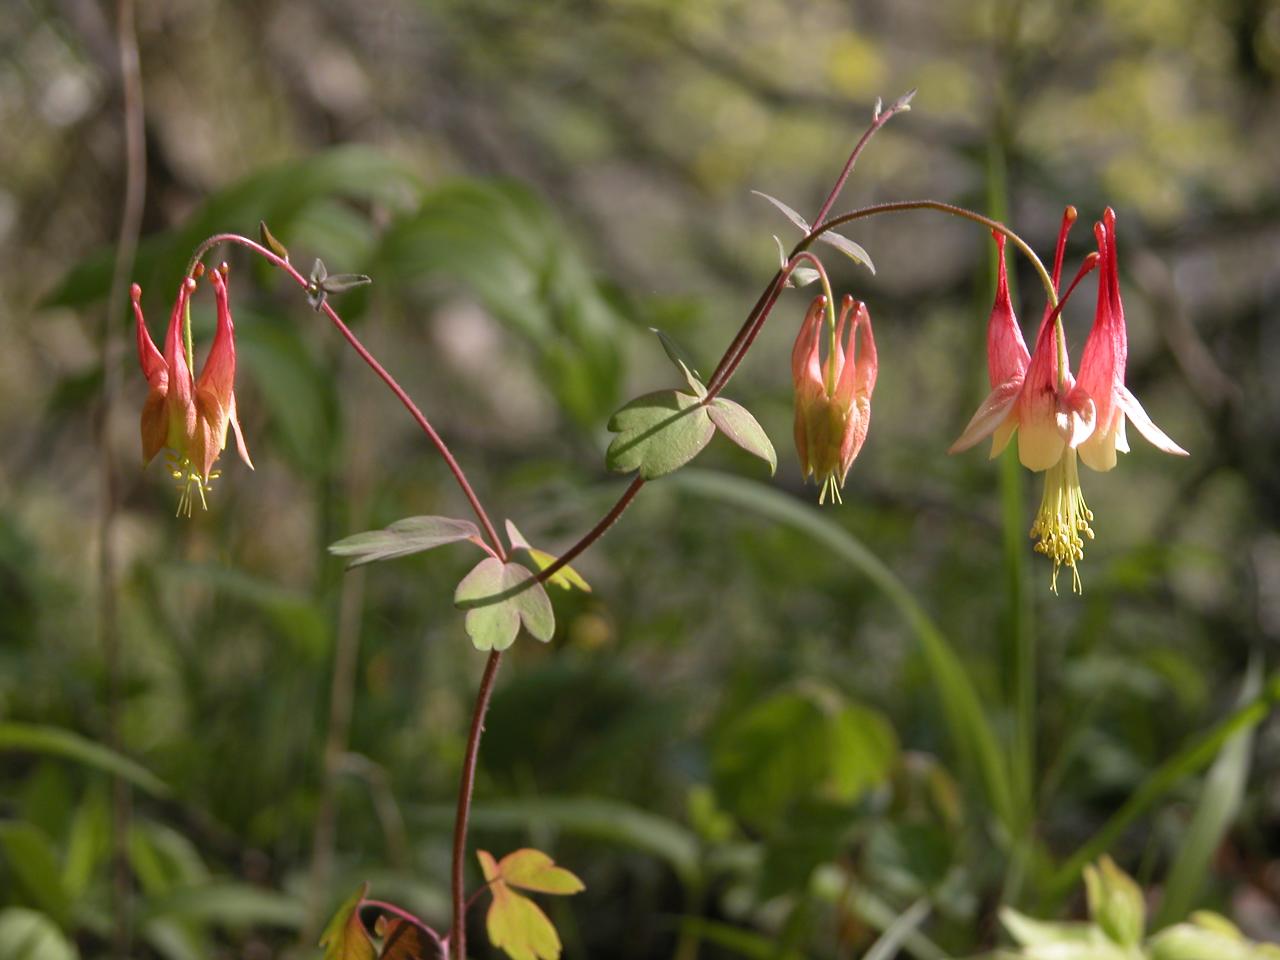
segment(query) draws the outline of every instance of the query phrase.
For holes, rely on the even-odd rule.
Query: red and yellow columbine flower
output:
[[[246,464],[253,468],[237,418],[234,391],[235,362],[234,329],[229,307],[225,264],[221,269],[210,273],[217,303],[217,324],[213,344],[198,379],[191,374],[192,359],[183,340],[189,326],[190,297],[196,288],[196,281],[189,277],[183,280],[171,316],[162,356],[148,333],[140,304],[141,290],[137,283],[131,287],[139,361],[150,388],[141,416],[141,433],[144,463],[149,463],[161,449],[168,448],[167,466],[181,493],[177,512],[191,514],[194,492],[206,507],[205,493],[219,473],[211,468],[226,445],[228,426],[234,430],[238,452]]]
[[[1117,451],[1129,452],[1125,424],[1127,417],[1147,440],[1163,452],[1187,457],[1188,453],[1155,425],[1136,398],[1124,385],[1127,356],[1127,332],[1119,289],[1114,212],[1109,206],[1105,211],[1103,222],[1094,226],[1100,257],[1098,300],[1094,323],[1083,349],[1078,387],[1092,397],[1097,409],[1097,425],[1093,433],[1079,448],[1080,459],[1093,470],[1108,471],[1117,464]]]
[[[1128,451],[1123,425],[1126,414],[1153,444],[1169,453],[1186,453],[1156,427],[1123,383],[1127,340],[1119,291],[1114,238],[1114,213],[1108,208],[1103,223],[1094,227],[1100,250],[1087,258],[1059,305],[1046,308],[1033,353],[1027,356],[1008,296],[1003,244],[998,234],[999,276],[996,300],[988,329],[989,369],[992,391],[949,452],[959,452],[994,434],[992,457],[1001,452],[1017,431],[1019,460],[1031,470],[1045,472],[1045,490],[1030,535],[1038,540],[1035,549],[1053,560],[1052,586],[1055,592],[1060,566],[1071,567],[1074,591],[1080,592],[1081,582],[1075,563],[1083,557],[1084,539],[1093,539],[1092,518],[1080,488],[1077,457],[1096,470],[1108,470],[1116,464],[1116,449]],[[1100,265],[1098,305],[1093,327],[1084,348],[1079,381],[1072,378],[1064,340],[1057,334],[1057,316],[1077,283],[1096,265]],[[1069,206],[1062,221],[1051,279],[1056,290],[1059,285],[1065,242],[1077,212]]]
[[[843,299],[838,323],[829,328],[829,347],[825,363],[821,358],[821,343],[827,307],[826,296],[815,297],[806,314],[793,348],[792,366],[795,395],[795,443],[805,479],[812,474],[821,485],[820,504],[830,494],[835,502],[840,502],[840,488],[866,437],[869,424],[871,396],[875,385],[878,363],[869,314],[865,305],[847,295]]]
[[[1047,306],[1033,350],[1028,355],[1009,298],[1002,236],[996,234],[999,257],[997,294],[988,329],[988,362],[992,390],[949,453],[959,452],[994,434],[991,457],[998,455],[1017,432],[1019,460],[1030,470],[1045,472],[1045,491],[1029,535],[1037,540],[1035,549],[1053,560],[1052,588],[1056,591],[1057,574],[1064,563],[1072,569],[1074,589],[1081,589],[1075,562],[1083,557],[1084,540],[1094,537],[1089,524],[1093,517],[1084,500],[1078,476],[1077,449],[1095,431],[1096,411],[1093,400],[1075,385],[1064,344],[1057,335],[1057,320],[1062,304]],[[1064,214],[1056,248],[1052,282],[1058,288],[1067,236],[1077,214],[1070,206]],[[1070,289],[1095,265],[1097,258],[1090,256],[1082,267]]]

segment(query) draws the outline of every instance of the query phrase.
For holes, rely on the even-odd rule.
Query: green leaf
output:
[[[502,880],[510,886],[537,892],[559,895],[568,895],[582,891],[584,886],[581,880],[571,872],[555,865],[551,857],[541,851],[530,848],[523,848],[503,857],[497,865]]]
[[[704,448],[714,434],[715,428],[701,400],[695,396],[671,390],[651,393],[635,399],[617,411],[608,423],[608,430],[618,434],[610,444],[605,458],[610,470],[625,473],[638,470],[642,479],[651,480],[676,470],[690,461]]]
[[[549,642],[554,633],[554,615],[550,601],[542,584],[533,581],[533,575],[523,566],[490,557],[483,560],[464,577],[455,591],[454,604],[466,610],[465,629],[478,650],[505,650],[513,643],[522,624],[537,641]]]
[[[385,236],[380,270],[404,279],[424,280],[451,293],[461,285],[482,302],[488,313],[524,338],[536,354],[542,379],[567,411],[584,427],[598,422],[599,412],[615,405],[623,363],[619,345],[623,319],[603,293],[587,265],[547,204],[523,185],[505,181],[467,180],[444,185],[427,193],[417,214],[399,221]]]
[[[335,555],[353,557],[348,566],[353,567],[372,562],[402,557],[436,548],[451,543],[467,540],[480,541],[480,530],[470,521],[440,516],[415,516],[396,521],[384,529],[364,532],[347,537],[330,545],[328,550]]]
[[[268,926],[299,931],[306,921],[306,907],[299,899],[268,889],[244,883],[225,881],[180,888],[160,898],[149,900],[139,914],[139,923],[164,918],[169,918],[213,924],[235,929],[246,929],[258,926]]]
[[[1188,923],[1182,923],[1164,930],[1149,941],[1147,947],[1151,960],[1259,960],[1259,956],[1253,944],[1246,940]]]
[[[810,225],[799,213],[779,199],[757,190],[751,190],[753,194],[764,199],[772,204],[781,212],[797,227],[806,234],[810,232]]]
[[[806,800],[849,805],[870,787],[885,781],[897,756],[897,741],[886,718],[869,708],[847,703],[836,690],[808,685],[802,689],[775,694],[730,721],[716,744],[712,763],[718,793],[744,817],[762,824],[775,822],[795,803]]]
[[[1086,866],[1084,873],[1090,916],[1109,938],[1122,946],[1133,947],[1141,942],[1145,928],[1145,900],[1141,887],[1108,857],[1103,856],[1096,865]]]
[[[47,914],[60,926],[65,928],[70,918],[71,898],[63,884],[57,856],[48,837],[34,825],[24,822],[0,823],[0,850],[11,872],[34,904]]]
[[[320,939],[319,944],[324,950],[324,960],[376,960],[374,946],[359,917],[359,907],[369,890],[366,882],[343,904],[331,919]]]
[[[1098,939],[1100,932],[1090,924],[1046,922],[1034,919],[1007,906],[999,911],[1000,921],[1013,939],[1022,947],[1037,947],[1072,943],[1086,944],[1093,943]]]
[[[1181,781],[1206,765],[1217,755],[1223,744],[1242,731],[1251,729],[1271,714],[1280,699],[1280,672],[1275,672],[1268,678],[1258,696],[1200,735],[1146,777],[1140,786],[1091,838],[1079,848],[1055,873],[1049,885],[1050,893],[1060,896],[1070,889],[1086,864],[1111,847],[1115,840],[1132,822]]]
[[[833,231],[826,231],[819,236],[819,240],[838,249],[856,263],[866,266],[874,276],[876,272],[874,265],[866,251],[858,244],[844,236]]]
[[[561,943],[552,923],[533,901],[513,891],[510,886],[518,886],[547,893],[572,894],[584,889],[581,882],[570,872],[554,865],[550,857],[534,849],[521,849],[496,862],[487,851],[480,850],[476,853],[493,900],[485,921],[491,944],[505,951],[514,960],[557,960],[561,952]]]
[[[75,761],[119,777],[150,794],[161,797],[168,795],[169,789],[159,778],[135,762],[108,748],[72,732],[58,727],[16,723],[0,723],[0,751],[8,750],[39,753],[57,756]]]
[[[1190,823],[1177,849],[1177,855],[1164,884],[1154,927],[1162,928],[1186,916],[1210,873],[1211,861],[1228,829],[1240,810],[1248,777],[1253,738],[1251,729],[1243,729],[1225,742],[1206,777]],[[1261,682],[1260,662],[1255,658],[1250,664],[1240,691],[1239,702],[1246,703],[1258,695]]]
[[[801,531],[864,574],[898,610],[915,635],[936,688],[954,748],[967,768],[976,772],[997,818],[1007,826],[1011,821],[1012,804],[1008,774],[995,733],[983,711],[981,700],[962,660],[947,639],[902,581],[857,538],[822,515],[819,511],[761,483],[695,469],[683,472],[675,481],[685,491],[768,517]]]
[[[722,397],[716,397],[708,407],[708,415],[715,426],[729,439],[744,450],[769,464],[771,476],[776,473],[777,454],[767,434],[751,413],[740,404]]]
[[[8,960],[78,960],[79,954],[76,948],[47,916],[37,911],[20,907],[8,907],[0,910],[0,956]]]
[[[700,398],[704,397],[706,393],[705,385],[701,381],[695,368],[685,352],[677,345],[673,339],[660,329],[655,327],[650,327],[651,332],[657,335],[667,356],[685,378],[691,390]]]
[[[512,521],[508,519],[505,524],[508,538],[514,552],[524,551],[528,555],[539,571],[547,569],[557,561],[558,557],[531,546],[516,527]],[[566,590],[578,589],[584,592],[591,592],[591,588],[585,579],[570,565],[565,565],[545,581]]]

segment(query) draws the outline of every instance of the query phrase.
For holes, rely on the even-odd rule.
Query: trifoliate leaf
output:
[[[338,910],[328,924],[318,944],[325,950],[323,960],[375,960],[376,955],[374,946],[359,917],[359,907],[369,889],[366,882]]]
[[[354,557],[347,566],[352,567],[367,563],[407,556],[451,543],[466,540],[481,541],[481,534],[475,524],[466,520],[437,516],[415,516],[396,521],[383,530],[368,531],[350,536],[331,544],[328,549],[334,555]]]
[[[465,628],[475,647],[480,650],[505,650],[514,642],[522,625],[538,641],[547,642],[553,637],[555,622],[551,604],[542,583],[532,582],[534,576],[523,566],[491,557],[483,560],[458,584],[454,599],[455,605],[466,610]]]
[[[752,193],[766,200],[772,204],[784,214],[791,222],[805,233],[809,233],[811,228],[807,221],[798,213],[788,205],[774,197],[757,190],[751,190]]]
[[[772,476],[776,471],[777,454],[765,431],[751,413],[739,404],[722,397],[716,397],[707,408],[708,415],[713,423],[727,438],[747,452],[762,459],[769,464]]]
[[[512,521],[508,519],[505,527],[514,553],[525,552],[539,570],[544,570],[556,562],[559,558],[531,546],[516,527]],[[576,588],[585,592],[591,592],[590,586],[580,574],[569,565],[565,565],[545,581],[567,590]]]
[[[553,925],[542,910],[530,899],[512,890],[513,886],[553,894],[573,894],[583,889],[581,881],[568,870],[555,866],[551,858],[537,850],[521,849],[497,861],[487,851],[479,850],[477,854],[488,887],[493,899],[486,918],[486,928],[492,945],[503,950],[514,960],[558,960],[561,953],[561,943]]]
[[[651,480],[671,472],[692,460],[709,442],[715,431],[706,409],[697,396],[670,390],[647,394],[632,401],[617,411],[608,423],[608,429],[618,434],[607,449],[606,461],[610,470],[624,473],[638,470],[642,479]]]
[[[876,272],[873,262],[865,250],[858,244],[844,236],[833,231],[826,231],[819,236],[819,240],[832,246],[844,253],[857,263],[866,266],[874,276]]]

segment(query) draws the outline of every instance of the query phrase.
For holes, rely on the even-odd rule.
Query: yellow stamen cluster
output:
[[[166,467],[180,494],[175,516],[191,517],[195,499],[199,499],[202,509],[207,510],[206,493],[210,491],[213,483],[220,475],[220,470],[211,471],[207,481],[194,463],[187,456],[180,456],[172,451],[167,451]]]
[[[1050,558],[1054,563],[1051,585],[1056,595],[1059,569],[1064,564],[1071,567],[1074,593],[1082,593],[1082,583],[1075,563],[1084,556],[1084,539],[1093,539],[1094,533],[1088,523],[1094,518],[1084,500],[1078,474],[1076,450],[1067,448],[1058,463],[1045,472],[1044,492],[1039,511],[1030,531],[1030,536],[1037,539],[1034,549]]]

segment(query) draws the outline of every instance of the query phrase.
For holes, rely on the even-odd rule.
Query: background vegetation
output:
[[[1148,889],[1154,927],[1208,906],[1234,917],[1255,939],[1280,940],[1280,726],[1269,716],[1280,619],[1280,326],[1280,3],[1157,0],[749,3],[745,0],[171,1],[138,9],[149,179],[135,277],[156,330],[193,246],[206,235],[268,223],[296,257],[376,278],[340,307],[431,416],[492,504],[548,549],[573,542],[623,489],[602,467],[610,410],[672,376],[649,326],[663,327],[710,368],[773,271],[783,223],[752,187],[813,213],[878,96],[920,87],[913,111],[878,136],[838,206],[926,195],[1005,217],[1047,255],[1064,203],[1090,221],[1116,207],[1131,341],[1129,384],[1192,459],[1172,463],[1139,443],[1114,474],[1084,476],[1097,534],[1084,563],[1085,597],[1054,597],[1024,535],[1039,489],[1011,463],[943,455],[986,388],[983,329],[991,297],[991,245],[981,230],[924,213],[866,222],[853,235],[876,258],[877,275],[828,257],[836,285],[870,302],[882,359],[872,430],[839,509],[817,510],[790,454],[789,346],[808,296],[790,293],[728,392],[755,410],[784,455],[777,479],[721,440],[689,471],[654,485],[579,567],[595,592],[556,597],[559,631],[550,647],[519,641],[500,680],[481,756],[475,842],[497,853],[533,842],[584,878],[586,893],[549,906],[572,957],[966,956],[1000,944],[999,905],[1044,917],[1081,916],[1080,867],[1106,850]],[[232,253],[242,416],[257,471],[228,461],[208,512],[179,520],[162,470],[134,470],[143,383],[127,347],[124,303],[106,303],[125,172],[114,24],[98,3],[17,0],[0,20],[0,870],[0,954],[42,937],[39,956],[105,955],[127,892],[134,956],[308,956],[324,917],[361,882],[445,924],[451,803],[480,659],[449,600],[466,558],[449,550],[347,574],[326,544],[410,514],[466,512],[448,475],[392,399],[280,278]],[[119,461],[117,670],[104,657],[98,602],[100,327],[112,309],[125,390],[106,427]],[[1087,288],[1067,323],[1078,349],[1092,308]],[[1039,315],[1035,277],[1023,274],[1020,316]],[[111,773],[128,779],[128,807],[113,803]],[[202,294],[196,335],[213,326]]]

